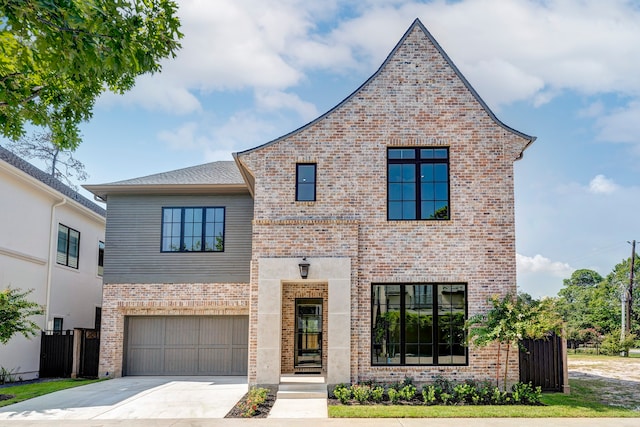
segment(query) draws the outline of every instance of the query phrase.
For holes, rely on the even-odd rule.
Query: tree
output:
[[[48,128],[56,145],[62,148],[75,148],[80,142],[78,124],[91,118],[95,99],[106,89],[122,94],[132,88],[138,75],[161,71],[160,59],[174,57],[180,46],[179,20],[176,15],[178,6],[171,0],[69,0],[65,1],[33,0],[0,0],[0,134],[15,141],[24,136],[26,123]]]
[[[504,379],[503,384],[505,392],[507,386],[509,353],[512,345],[518,345],[518,341],[524,338],[541,338],[551,332],[559,332],[561,327],[561,319],[555,309],[553,300],[549,299],[527,303],[525,299],[515,297],[508,293],[504,298],[493,296],[488,300],[493,307],[485,314],[478,314],[468,319],[465,326],[468,330],[468,341],[480,347],[485,347],[497,341],[496,385],[499,386],[500,363],[501,346],[506,345],[506,360],[504,368]]]
[[[567,323],[567,327],[569,331],[578,331],[590,328],[600,329],[593,321],[592,310],[596,289],[603,279],[597,272],[587,269],[582,269],[574,271],[570,278],[563,281],[564,286],[558,293],[558,304],[559,310],[563,318]]]
[[[88,177],[83,163],[73,157],[73,151],[61,148],[53,143],[51,133],[38,133],[29,138],[23,138],[18,141],[12,141],[7,144],[7,148],[22,157],[30,159],[36,158],[45,161],[46,167],[46,171],[53,177],[63,182],[77,191],[77,186],[71,181],[71,177],[84,182]]]
[[[29,301],[25,298],[33,290],[25,291],[16,289],[8,288],[0,291],[0,343],[5,344],[16,334],[20,333],[27,338],[35,336],[37,331],[40,329],[36,323],[29,319],[30,317],[44,314],[44,310],[39,304]]]

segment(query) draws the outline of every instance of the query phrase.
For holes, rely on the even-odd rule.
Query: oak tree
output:
[[[51,132],[53,143],[63,148],[75,148],[80,142],[78,124],[91,118],[95,100],[106,89],[122,94],[132,88],[137,76],[160,71],[162,58],[175,57],[181,36],[176,2],[168,0],[0,0],[0,135],[16,141],[24,135],[26,123],[46,128]]]

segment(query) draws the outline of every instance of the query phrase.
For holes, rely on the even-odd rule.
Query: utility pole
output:
[[[636,239],[631,242],[632,248],[632,253],[630,263],[630,278],[628,291],[627,306],[626,329],[627,331],[631,332],[631,324],[633,305],[633,292],[634,270],[635,256],[636,252],[635,249],[636,243]]]

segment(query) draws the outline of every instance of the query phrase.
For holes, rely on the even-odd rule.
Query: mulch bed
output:
[[[266,418],[270,411],[276,400],[277,387],[266,387],[269,391],[267,397],[264,403],[258,406],[256,414],[249,418]],[[247,392],[225,416],[225,418],[247,418],[243,415],[243,411],[241,408],[241,403],[245,401],[248,396]]]

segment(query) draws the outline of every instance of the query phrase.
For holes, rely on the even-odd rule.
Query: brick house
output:
[[[392,382],[411,375],[417,383],[429,381],[437,374],[459,379],[488,378],[495,372],[495,349],[466,348],[462,326],[466,318],[487,309],[487,296],[516,291],[513,163],[535,139],[504,125],[494,115],[419,20],[415,21],[376,73],[336,107],[300,129],[258,147],[234,154],[234,162],[218,162],[161,174],[86,188],[108,201],[101,363],[101,374],[247,374],[250,384],[278,384],[282,373],[324,373],[328,384],[372,379]],[[510,381],[517,381],[517,360],[513,357]]]

